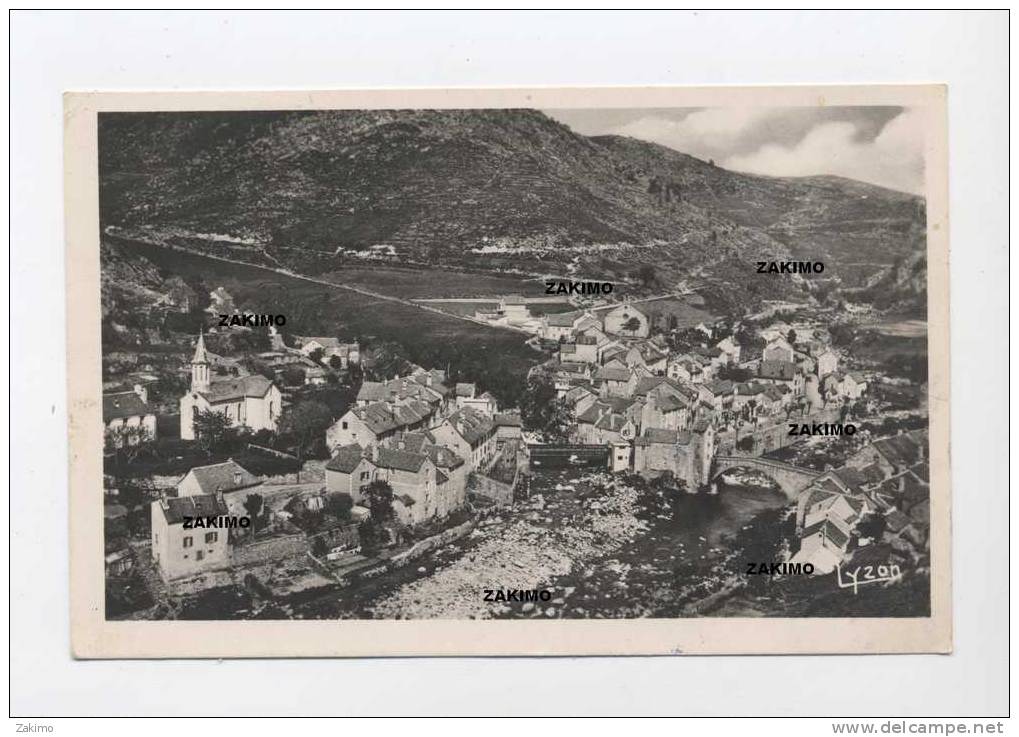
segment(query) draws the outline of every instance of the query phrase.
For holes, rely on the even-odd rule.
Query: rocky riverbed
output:
[[[561,473],[542,477],[532,484],[532,497],[510,511],[488,518],[473,532],[463,555],[438,563],[423,560],[419,570],[423,577],[405,584],[377,601],[369,610],[377,618],[485,618],[512,614],[514,608],[506,603],[485,601],[485,590],[530,590],[547,588],[553,580],[615,550],[649,528],[647,522],[639,517],[639,491],[621,478],[604,473]],[[556,603],[565,600],[558,591],[554,602],[543,602],[541,616],[556,617]],[[537,607],[523,605],[526,614],[534,611]]]

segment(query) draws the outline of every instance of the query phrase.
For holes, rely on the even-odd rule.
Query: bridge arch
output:
[[[714,460],[710,474],[710,481],[712,488],[716,486],[718,477],[727,471],[736,468],[746,468],[759,472],[775,482],[790,501],[797,500],[801,492],[821,474],[818,472],[778,461],[750,456],[740,456],[718,455]]]

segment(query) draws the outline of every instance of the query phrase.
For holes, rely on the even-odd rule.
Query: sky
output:
[[[743,172],[780,176],[838,175],[910,193],[924,193],[923,127],[920,113],[905,107],[841,107],[761,108],[698,108],[549,110],[543,111],[583,135],[618,134],[661,144],[705,160],[713,159],[718,166]]]

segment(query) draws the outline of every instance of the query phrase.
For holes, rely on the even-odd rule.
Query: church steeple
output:
[[[194,356],[191,363],[192,374],[191,387],[191,391],[208,391],[210,387],[210,370],[209,361],[204,341],[203,331],[200,330],[199,338],[198,339]]]

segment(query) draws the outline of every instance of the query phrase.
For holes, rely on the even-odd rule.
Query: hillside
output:
[[[100,121],[100,201],[103,226],[140,227],[181,235],[199,234],[202,249],[248,255],[307,273],[334,271],[373,246],[395,259],[432,265],[568,274],[603,279],[624,279],[641,263],[654,263],[663,284],[691,277],[729,284],[760,299],[781,296],[796,280],[763,282],[751,276],[754,261],[793,257],[826,261],[826,276],[857,283],[921,247],[924,215],[921,201],[912,196],[838,178],[784,179],[737,174],[661,146],[619,137],[584,137],[534,110],[482,111],[360,111],[170,114],[104,114]]]

